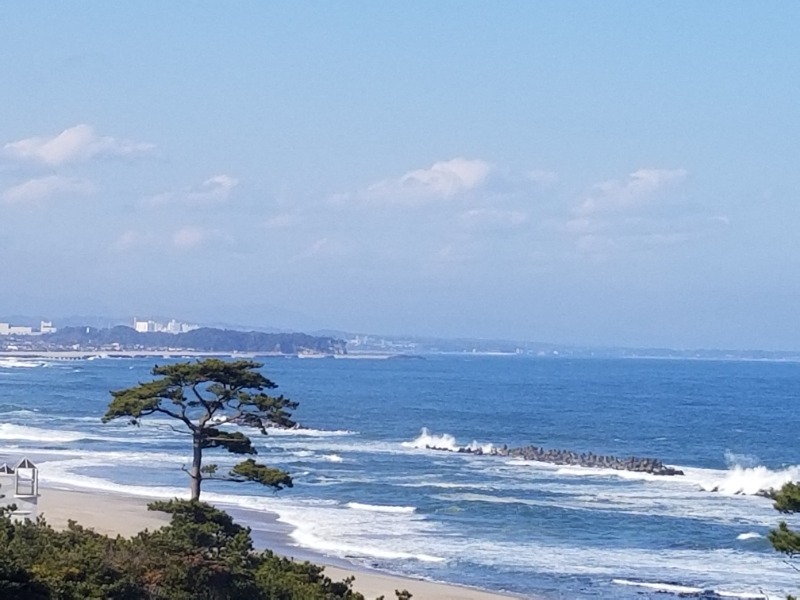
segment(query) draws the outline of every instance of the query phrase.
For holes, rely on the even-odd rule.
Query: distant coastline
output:
[[[341,331],[299,332],[280,332],[202,327],[180,332],[154,331],[138,331],[130,327],[120,325],[107,328],[80,326],[61,328],[56,331],[26,335],[0,334],[0,356],[46,356],[50,358],[89,358],[96,356],[119,358],[158,356],[174,357],[197,356],[234,356],[243,357],[296,356],[301,358],[396,359],[422,359],[433,356],[465,356],[529,357],[545,359],[617,359],[800,362],[800,350],[780,350],[680,349],[645,347],[599,347],[564,345],[539,342],[461,338],[450,339],[410,336],[355,334]]]
[[[220,329],[203,327],[180,333],[156,332],[141,332],[126,326],[118,326],[110,328],[69,327],[50,333],[38,335],[4,336],[0,337],[0,352],[17,354],[23,351],[26,355],[48,353],[52,357],[67,357],[73,353],[122,357],[157,355],[180,356],[189,355],[204,356],[240,354],[245,355],[295,355],[324,356],[343,355],[347,353],[345,341],[330,336],[314,336],[302,333],[269,333]]]

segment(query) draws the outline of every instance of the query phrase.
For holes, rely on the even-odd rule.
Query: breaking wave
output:
[[[354,502],[350,502],[346,504],[351,509],[375,512],[398,513],[414,513],[417,509],[412,506],[399,506],[377,505],[373,505]]]
[[[358,432],[347,430],[322,430],[310,428],[304,428],[300,427],[294,428],[289,428],[267,427],[267,434],[273,436],[295,436],[318,437],[330,437],[354,435]]]
[[[454,452],[461,450],[468,450],[473,452],[479,449],[486,453],[492,452],[493,444],[479,444],[476,440],[465,446],[459,446],[454,436],[446,433],[439,435],[433,434],[425,427],[423,427],[419,436],[411,441],[403,442],[401,445],[407,448],[444,450]]]
[[[405,560],[429,563],[440,563],[447,562],[444,558],[428,554],[389,550],[383,547],[371,546],[361,546],[355,547],[345,543],[331,541],[322,539],[309,531],[302,528],[298,528],[289,536],[302,545],[315,550],[351,558],[375,558],[389,560]]]
[[[133,435],[123,435],[119,437],[109,436],[103,436],[71,430],[47,429],[7,423],[0,423],[0,440],[22,442],[40,442],[46,444],[53,444],[72,443],[84,440],[106,441],[139,444],[150,444],[156,441],[163,441],[162,438],[155,438],[151,436]]]
[[[35,414],[35,411],[28,409],[16,404],[0,404],[0,413],[4,413],[22,415],[31,415]]]
[[[613,579],[612,583],[619,585],[645,588],[654,590],[659,593],[666,593],[673,594],[682,598],[696,597],[711,600],[715,598],[735,598],[755,600],[769,600],[768,596],[762,593],[757,594],[745,592],[732,592],[720,590],[709,589],[672,583],[662,582],[651,582],[622,579]]]
[[[48,366],[48,363],[44,361],[40,361],[24,360],[12,357],[10,358],[0,358],[0,368],[31,368],[44,367]]]
[[[5,423],[0,424],[0,440],[39,442],[62,443],[73,442],[89,438],[92,436],[73,431],[63,431],[43,429]]]
[[[755,495],[775,489],[779,489],[788,482],[800,480],[800,464],[781,469],[773,470],[765,466],[747,467],[737,465],[726,471],[700,470],[695,470],[691,473],[687,471],[687,475],[696,480],[703,490],[728,495]]]

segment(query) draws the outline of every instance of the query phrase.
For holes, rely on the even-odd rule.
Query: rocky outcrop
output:
[[[475,446],[462,447],[451,451],[476,455],[509,457],[558,465],[608,469],[646,473],[654,475],[665,476],[685,475],[683,471],[663,464],[661,460],[653,458],[630,457],[624,458],[608,455],[598,455],[591,453],[579,453],[568,450],[562,450],[546,449],[531,445],[517,448],[509,448],[505,444],[501,447],[495,447],[483,448]],[[444,448],[435,448],[428,446],[429,449],[442,450]]]

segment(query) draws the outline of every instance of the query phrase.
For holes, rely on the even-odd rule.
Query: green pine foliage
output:
[[[774,508],[782,513],[789,514],[800,512],[800,484],[793,482],[788,482],[779,491],[770,494],[774,501]]]
[[[800,535],[789,527],[786,522],[781,521],[776,529],[769,531],[768,538],[774,549],[784,554],[790,558],[794,558],[800,554]],[[778,511],[785,514],[792,514],[800,512],[800,483],[788,482],[780,490],[770,492],[769,496],[774,500],[773,506]],[[786,600],[798,600],[793,596],[788,596]]]
[[[227,513],[197,501],[174,500],[150,504],[151,509],[171,514],[171,524],[154,531],[146,531],[130,539],[100,535],[73,522],[63,531],[56,531],[41,518],[35,521],[14,521],[7,515],[0,515],[0,598],[7,600],[365,600],[364,596],[352,590],[353,578],[335,582],[324,575],[324,568],[307,562],[299,563],[270,552],[254,552],[250,530],[235,523]],[[408,591],[396,592],[397,598],[412,598]]]
[[[254,482],[278,490],[292,486],[291,476],[285,472],[257,463],[250,457],[226,474],[219,474],[217,465],[205,463],[205,451],[219,449],[238,455],[254,455],[258,452],[250,437],[241,431],[227,431],[220,428],[219,424],[231,424],[266,435],[266,426],[291,427],[297,424],[290,417],[297,404],[281,395],[276,396],[266,393],[278,386],[259,372],[263,364],[248,360],[225,361],[215,358],[153,367],[152,374],[157,378],[130,388],[111,392],[112,399],[102,420],[106,422],[123,417],[135,425],[152,415],[169,418],[175,421],[174,429],[190,438],[192,453],[191,466],[183,469],[189,474],[191,498],[199,501],[203,481],[208,478],[240,482]]]

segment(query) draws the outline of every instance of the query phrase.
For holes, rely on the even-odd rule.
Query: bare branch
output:
[[[168,427],[173,431],[180,434],[185,435],[191,435],[193,434],[189,431],[184,430],[176,427],[171,424],[168,424]]]
[[[796,571],[800,572],[800,567],[797,566],[792,562],[788,560],[784,560],[783,562]],[[794,556],[794,554],[791,554],[791,556]]]

